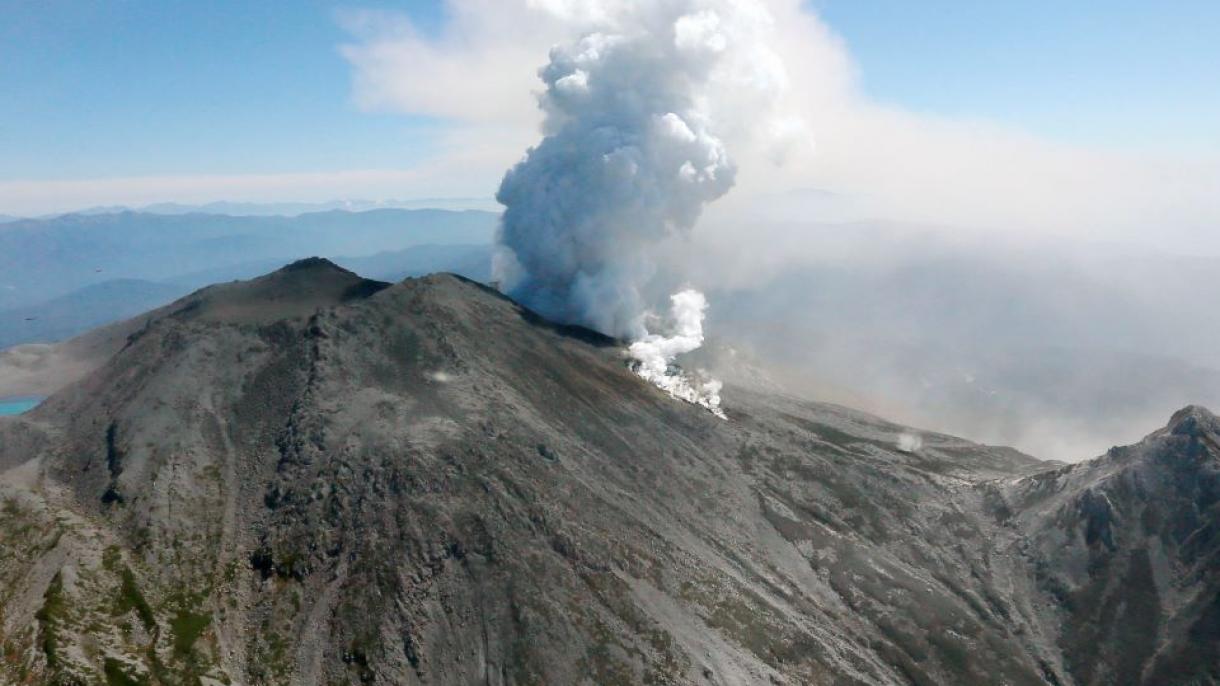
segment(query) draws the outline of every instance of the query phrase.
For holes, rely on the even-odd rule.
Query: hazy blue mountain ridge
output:
[[[129,212],[97,215],[69,215],[48,219],[25,219],[4,224],[0,232],[0,310],[41,303],[84,287],[117,278],[164,281],[203,271],[258,261],[281,263],[309,255],[367,255],[425,244],[474,244],[491,242],[496,220],[495,214],[475,211],[413,210],[387,209],[356,213],[333,211],[290,217],[259,217],[198,214],[162,215]]]

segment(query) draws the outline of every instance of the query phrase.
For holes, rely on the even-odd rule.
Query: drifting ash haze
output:
[[[760,4],[735,0],[670,0],[650,3],[549,3],[549,11],[570,22],[580,39],[554,47],[540,75],[547,86],[539,101],[545,114],[544,137],[505,177],[496,198],[505,206],[494,270],[505,291],[553,320],[576,323],[635,342],[630,349],[639,374],[676,397],[705,406],[719,414],[719,383],[690,380],[672,365],[675,356],[695,350],[703,343],[704,296],[693,290],[673,295],[673,336],[649,332],[647,288],[658,272],[656,256],[662,241],[691,231],[706,205],[729,192],[737,171],[717,130],[732,108],[717,106],[718,93],[748,94],[760,103],[750,115],[762,115],[785,79],[779,60],[763,46],[771,18]]]

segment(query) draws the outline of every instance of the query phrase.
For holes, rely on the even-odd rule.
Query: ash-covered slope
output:
[[[1034,563],[1038,587],[1050,594],[1046,623],[1059,628],[1066,666],[1080,683],[1220,684],[1220,420],[1203,408],[1189,407],[1175,414],[1168,425],[1135,446],[1114,449],[1097,460],[1045,473],[1005,486],[1003,499],[1013,514],[1011,525],[1025,534],[1017,545]]]
[[[725,394],[729,422],[666,396],[629,372],[618,343],[588,331],[551,325],[493,291],[453,276],[435,276],[386,287],[314,259],[251,282],[206,289],[153,316],[106,365],[20,419],[0,420],[0,467],[6,468],[0,526],[1,681],[84,683],[417,684],[877,684],[1210,683],[1216,656],[1195,640],[1215,614],[1214,509],[1204,477],[1216,468],[1215,432],[1156,434],[1128,456],[1067,468],[946,436],[926,435],[915,453],[898,450],[904,428],[849,410],[732,388]],[[1141,554],[1172,573],[1156,603],[1132,603],[1121,589],[1141,582],[1130,561]],[[1127,669],[1133,634],[1113,621],[1158,627],[1156,654]],[[1109,492],[1126,472],[1139,475],[1144,491]],[[1098,516],[1091,491],[1107,498],[1115,514]],[[1153,532],[1178,537],[1153,552]],[[1199,427],[1216,420],[1196,409]]]

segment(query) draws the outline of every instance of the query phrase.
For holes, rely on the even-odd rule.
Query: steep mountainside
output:
[[[1014,529],[1027,534],[1015,543],[1022,555],[1032,558],[1039,587],[1051,596],[1053,624],[1059,627],[1067,667],[1083,683],[1211,684],[1220,679],[1220,488],[1220,421],[1206,410],[1194,406],[1176,413],[1168,426],[1134,447],[1115,448],[1098,460],[1050,472],[1004,486],[1002,499]]]
[[[733,387],[726,389],[727,421],[668,397],[631,374],[617,342],[582,329],[551,325],[488,288],[449,275],[388,286],[312,259],[254,281],[205,289],[151,316],[105,364],[22,418],[1,420],[0,680],[21,683],[486,684],[1013,684],[1216,683],[1218,420],[1194,407],[1142,444],[1086,464],[1064,467],[942,435],[922,434],[849,410]]]

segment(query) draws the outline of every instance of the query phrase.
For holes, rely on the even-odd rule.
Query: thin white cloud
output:
[[[111,205],[134,207],[165,202],[200,203],[219,201],[260,202],[312,202],[329,199],[356,198],[377,200],[446,197],[490,197],[486,189],[498,182],[498,175],[483,173],[493,168],[486,160],[455,155],[407,170],[383,169],[248,175],[187,175],[131,177],[93,179],[16,181],[0,182],[0,206],[7,213],[20,216],[33,216]]]
[[[452,4],[452,22],[438,35],[427,35],[417,30],[406,17],[392,12],[360,10],[340,13],[339,20],[354,40],[340,47],[340,52],[353,68],[353,100],[364,109],[428,115],[468,125],[484,123],[498,127],[511,123],[532,130],[539,120],[534,94],[541,86],[536,74],[552,39],[559,38],[558,27],[543,13],[532,13],[513,2],[471,0]]]

